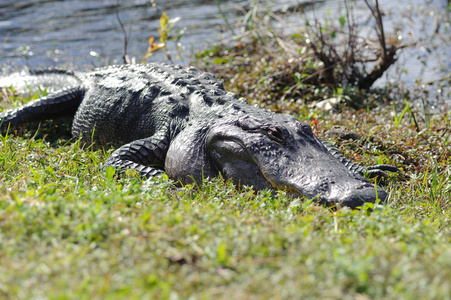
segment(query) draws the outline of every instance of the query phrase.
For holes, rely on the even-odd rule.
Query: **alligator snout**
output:
[[[317,178],[308,180],[290,181],[283,187],[279,185],[279,189],[284,189],[290,192],[291,196],[302,196],[313,199],[319,203],[329,206],[333,206],[339,204],[354,208],[362,206],[367,202],[374,203],[378,200],[381,202],[385,201],[387,197],[387,193],[380,187],[372,184],[362,177],[360,178],[351,173],[351,178],[345,175],[337,180],[330,178],[325,178],[321,179]]]

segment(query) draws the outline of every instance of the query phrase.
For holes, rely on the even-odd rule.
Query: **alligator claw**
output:
[[[366,167],[363,167],[363,173],[366,173],[367,177],[371,178],[378,177],[389,177],[389,175],[384,171],[393,172],[400,172],[400,169],[395,166],[384,164],[379,164],[377,165],[370,166]]]

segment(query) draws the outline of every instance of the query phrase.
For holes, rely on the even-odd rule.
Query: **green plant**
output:
[[[410,108],[408,103],[406,99],[405,101],[405,106],[403,110],[399,116],[398,115],[396,111],[395,105],[393,104],[392,104],[394,115],[395,127],[398,128],[399,128],[400,123],[406,112],[410,111]]]
[[[171,55],[167,49],[167,41],[173,40],[176,46],[176,49],[178,52],[177,58],[180,58],[184,48],[180,43],[180,39],[181,39],[184,33],[185,29],[178,30],[177,36],[171,37],[171,33],[175,24],[181,19],[179,18],[168,19],[167,13],[163,12],[160,18],[160,27],[158,30],[160,34],[159,43],[154,43],[155,38],[150,36],[149,41],[149,46],[145,55],[143,62],[144,62],[153,55],[156,51],[161,50],[165,52],[166,58],[170,61],[172,61]]]

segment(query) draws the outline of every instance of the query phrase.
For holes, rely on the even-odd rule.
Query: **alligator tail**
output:
[[[0,112],[0,133],[6,132],[9,128],[11,129],[17,126],[26,123],[30,123],[42,121],[49,119],[55,119],[65,117],[74,116],[83,98],[85,91],[82,87],[77,86],[70,88],[61,90],[30,102],[23,106],[13,109]]]

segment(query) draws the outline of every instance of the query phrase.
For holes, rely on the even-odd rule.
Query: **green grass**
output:
[[[379,141],[367,140],[337,143],[349,158],[364,163],[391,162],[402,167],[403,173],[381,183],[391,195],[389,205],[357,211],[346,209],[332,211],[301,199],[290,200],[281,192],[255,192],[246,188],[238,190],[228,182],[217,178],[206,183],[200,190],[192,186],[174,190],[171,180],[162,177],[145,183],[131,173],[119,180],[101,170],[101,165],[108,153],[81,148],[77,142],[49,137],[44,131],[35,135],[27,132],[23,137],[0,136],[0,298],[11,299],[124,299],[299,299],[451,299],[451,237],[449,120],[446,115],[435,118],[426,131],[418,133],[406,117],[395,121],[390,114],[391,106],[382,106],[372,111],[345,111],[340,114],[325,113],[314,115],[319,121],[318,134],[322,134],[330,125],[341,124],[352,130],[360,130],[365,138],[375,131]]]
[[[0,299],[361,299],[451,299],[451,173],[450,114],[445,112],[430,117],[417,102],[423,96],[392,90],[365,92],[351,87],[319,85],[301,79],[314,75],[319,66],[306,51],[285,52],[276,46],[271,36],[263,47],[260,43],[264,38],[228,48],[220,46],[198,55],[197,64],[223,78],[227,89],[268,109],[291,114],[312,124],[315,133],[331,142],[353,161],[367,165],[385,163],[397,165],[402,171],[380,182],[390,195],[388,205],[352,210],[330,210],[304,199],[288,199],[283,192],[255,192],[245,187],[239,189],[219,178],[208,181],[200,188],[189,186],[177,190],[166,177],[143,181],[130,172],[118,181],[111,172],[104,173],[101,166],[109,152],[81,148],[79,143],[68,138],[64,126],[52,129],[52,123],[44,123],[39,131],[31,130],[12,135],[0,136]],[[14,91],[3,88],[0,109],[12,108],[40,95],[34,94],[28,98],[15,97]],[[361,135],[361,139],[352,141],[328,136],[327,132],[333,125],[340,125]],[[344,101],[333,111],[324,112],[309,105],[331,97],[341,97]],[[400,92],[399,102],[391,95]],[[296,50],[296,45],[285,44]]]

